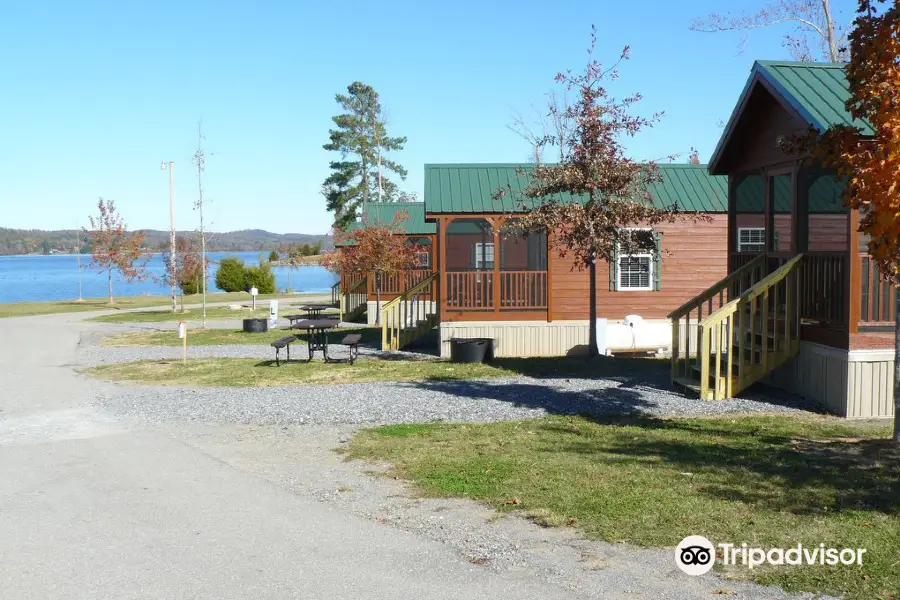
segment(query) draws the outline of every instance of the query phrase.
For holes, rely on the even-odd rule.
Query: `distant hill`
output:
[[[90,252],[89,241],[85,233],[74,230],[64,230],[50,231],[0,228],[0,255],[72,253],[80,237],[81,252]],[[323,250],[333,248],[332,236],[290,233],[279,234],[257,229],[221,233],[207,232],[207,251],[269,251],[284,245],[322,243]],[[144,229],[139,231],[145,234],[145,247],[152,251],[165,250],[169,247],[169,231]],[[198,235],[193,231],[177,232],[181,236],[190,237]]]

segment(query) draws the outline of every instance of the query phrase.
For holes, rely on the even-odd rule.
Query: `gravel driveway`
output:
[[[337,385],[294,385],[259,388],[206,388],[117,384],[115,393],[98,398],[113,413],[145,423],[161,423],[183,421],[208,423],[307,424],[374,424],[434,421],[492,421],[536,417],[552,414],[578,414],[601,415],[640,413],[659,416],[789,412],[816,409],[813,405],[793,395],[763,387],[741,398],[717,402],[701,401],[669,386],[667,370],[661,369],[659,373],[598,378],[535,378],[522,376],[475,381],[341,384]],[[83,345],[78,354],[78,363],[83,366],[139,360],[179,359],[180,347],[119,348]],[[216,357],[272,359],[272,351],[267,345],[195,346],[188,351],[195,359]],[[374,358],[385,355],[379,351],[363,347],[361,354]],[[433,358],[414,353],[405,353],[408,359]],[[344,349],[338,346],[334,354],[340,357]]]

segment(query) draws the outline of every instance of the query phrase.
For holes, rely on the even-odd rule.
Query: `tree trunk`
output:
[[[597,345],[597,307],[596,262],[596,256],[593,256],[589,266],[589,275],[590,279],[589,290],[589,341],[588,356],[595,357],[599,355],[599,351]]]
[[[839,54],[835,33],[834,23],[831,11],[830,0],[822,0],[823,9],[826,23],[826,42],[828,46],[830,58],[831,62],[838,62],[839,58]]]
[[[114,304],[113,290],[112,279],[112,270],[111,267],[108,271],[108,285],[109,303],[110,305]]]
[[[893,438],[896,443],[900,443],[900,293],[897,293],[895,304],[895,336],[894,381],[894,424]]]

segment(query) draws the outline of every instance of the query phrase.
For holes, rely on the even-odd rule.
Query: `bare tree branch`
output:
[[[810,48],[810,38],[818,42],[821,49],[821,57],[834,62],[838,62],[846,58],[846,53],[840,45],[846,36],[846,27],[835,24],[830,0],[773,0],[757,11],[734,16],[713,13],[704,18],[693,20],[689,28],[694,31],[713,33],[719,32],[746,31],[788,24],[795,24],[795,31],[784,35],[784,44],[790,51],[793,57],[799,60],[810,60],[814,58]]]
[[[507,125],[507,128],[525,140],[531,148],[529,159],[536,164],[542,163],[542,153],[545,140],[549,134],[548,125],[544,116],[532,104],[532,110],[537,114],[534,118],[530,120],[525,117],[517,110],[513,112],[513,117],[512,122]]]

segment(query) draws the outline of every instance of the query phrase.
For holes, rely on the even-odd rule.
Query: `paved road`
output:
[[[471,563],[442,544],[337,511],[231,467],[159,430],[129,430],[92,406],[92,397],[106,385],[76,375],[66,365],[72,362],[85,325],[76,314],[0,320],[0,520],[0,597],[5,599],[92,598],[436,598],[565,598],[564,590],[536,582],[526,575],[496,574]]]
[[[0,320],[0,600],[176,598],[236,599],[241,598],[490,599],[561,598],[699,599],[734,593],[733,598],[766,599],[786,597],[781,591],[708,577],[691,578],[676,571],[669,551],[633,549],[627,546],[583,541],[569,532],[538,529],[517,518],[496,524],[488,510],[462,501],[420,501],[401,496],[394,482],[376,479],[340,461],[330,450],[338,440],[316,441],[317,429],[271,425],[224,423],[212,427],[186,419],[182,424],[147,425],[106,412],[100,399],[126,393],[127,388],[79,376],[71,367],[79,361],[79,347],[99,325],[84,322],[85,315],[70,314]],[[471,560],[488,552],[490,565]],[[353,432],[345,424],[342,437]]]

